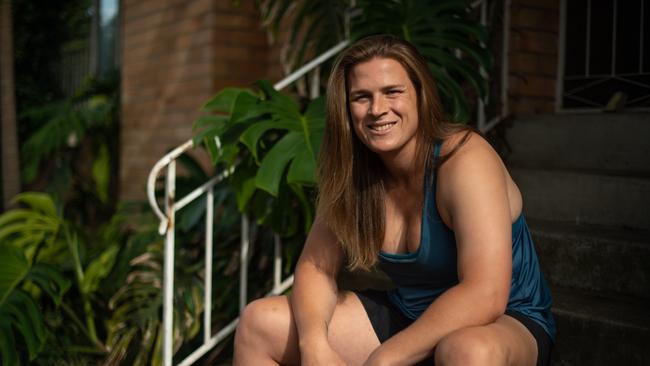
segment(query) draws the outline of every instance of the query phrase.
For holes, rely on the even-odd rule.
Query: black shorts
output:
[[[413,321],[401,313],[390,301],[385,291],[369,290],[354,291],[362,303],[380,343],[382,343],[398,332],[410,325]],[[552,342],[549,336],[543,328],[539,324],[528,317],[516,311],[508,310],[504,313],[510,316],[522,323],[531,333],[536,340],[538,351],[537,366],[544,366],[549,365]],[[433,356],[418,363],[416,366],[431,365],[435,365]]]

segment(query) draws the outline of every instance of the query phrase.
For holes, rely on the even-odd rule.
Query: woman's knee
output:
[[[253,342],[258,345],[265,340],[269,340],[268,338],[282,334],[281,329],[290,327],[290,316],[288,307],[281,304],[282,299],[277,297],[271,298],[264,298],[253,301],[246,306],[240,315],[240,319],[236,330],[235,343],[248,343]]]
[[[476,328],[468,328],[459,330],[448,335],[441,340],[436,347],[435,352],[435,357],[436,365],[440,366],[453,365],[502,365],[506,364],[506,355],[497,342],[488,334]]]

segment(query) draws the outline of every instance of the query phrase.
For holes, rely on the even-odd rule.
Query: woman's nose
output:
[[[379,97],[373,98],[373,101],[371,105],[370,112],[373,116],[377,117],[382,115],[388,111],[388,103],[387,101],[384,97],[380,96]]]

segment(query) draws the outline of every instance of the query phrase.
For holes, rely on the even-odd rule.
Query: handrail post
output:
[[[241,314],[247,302],[247,287],[248,265],[248,261],[250,242],[249,236],[250,232],[249,227],[249,218],[246,214],[242,215],[241,228],[241,240],[240,263],[240,288],[239,309]]]
[[[207,192],[206,201],[206,241],[205,260],[206,264],[205,271],[205,290],[204,294],[205,298],[204,315],[204,345],[210,340],[211,336],[212,285],[213,246],[213,221],[214,199],[214,191],[212,187],[210,187]]]
[[[281,242],[279,234],[274,234],[274,283],[273,288],[274,292],[279,292],[281,284],[282,263],[281,246]]]
[[[174,276],[174,252],[175,212],[174,208],[175,190],[176,168],[176,161],[172,160],[169,164],[168,167],[165,191],[165,206],[167,217],[166,237],[164,247],[164,282],[163,303],[163,360],[164,366],[172,366],[173,346],[173,306]]]

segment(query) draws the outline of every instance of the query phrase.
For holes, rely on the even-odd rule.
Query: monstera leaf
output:
[[[289,184],[296,184],[306,186],[312,186],[316,185],[315,174],[316,160],[322,138],[325,123],[324,98],[319,98],[310,102],[304,114],[300,113],[298,104],[292,99],[276,91],[266,82],[259,82],[260,86],[268,98],[262,103],[270,113],[272,119],[252,124],[241,136],[240,141],[246,145],[253,154],[257,157],[257,147],[264,132],[271,130],[283,130],[287,132],[282,138],[278,139],[261,162],[255,181],[257,187],[266,191],[274,196],[278,195],[279,188],[286,166],[289,165],[286,179]]]
[[[288,63],[295,70],[305,62],[305,55],[317,55],[334,46],[345,38],[344,26],[346,14],[361,14],[351,19],[350,30],[352,41],[374,34],[391,34],[411,42],[427,60],[438,87],[442,101],[452,120],[458,122],[467,122],[470,118],[470,108],[464,86],[469,85],[480,98],[488,99],[488,74],[492,68],[493,61],[491,52],[483,46],[487,43],[487,30],[470,16],[466,0],[384,0],[380,1],[362,0],[354,2],[347,0],[301,0],[297,1],[281,0],[260,0],[260,9],[264,23],[271,32],[276,32],[284,22],[289,26],[289,38],[286,44]],[[322,68],[326,76],[328,64]],[[481,68],[486,72],[480,73]]]
[[[205,104],[203,110],[214,113],[200,118],[195,123],[195,128],[198,132],[194,139],[195,144],[204,143],[214,163],[225,169],[233,169],[229,179],[235,194],[239,211],[251,213],[258,223],[270,225],[275,232],[290,236],[297,232],[299,221],[303,221],[305,229],[309,228],[313,219],[313,200],[309,199],[311,190],[315,187],[316,158],[320,148],[325,122],[325,107],[323,97],[310,101],[303,107],[295,100],[275,90],[267,80],[257,82],[259,92],[254,92],[248,89],[228,88],[223,90]],[[296,209],[302,209],[301,220],[296,215]]]
[[[0,349],[3,365],[19,365],[20,361],[16,347],[17,341],[26,345],[30,361],[34,360],[45,344],[46,336],[45,324],[38,306],[36,302],[28,292],[22,289],[22,284],[29,283],[35,285],[50,297],[56,305],[60,304],[63,294],[70,288],[70,283],[53,267],[43,264],[30,265],[21,248],[12,243],[2,242],[0,246]]]
[[[491,54],[484,46],[487,42],[487,31],[482,25],[468,17],[468,9],[465,0],[446,0],[430,1],[408,0],[373,1],[365,0],[358,5],[363,8],[363,15],[352,22],[353,39],[357,39],[368,35],[382,33],[395,35],[412,43],[426,59],[437,84],[443,102],[453,121],[466,123],[470,117],[470,111],[463,85],[468,84],[473,88],[478,96],[485,99],[488,94],[488,78],[479,72],[481,68],[486,71],[491,70],[493,62]]]
[[[263,23],[275,37],[281,29],[288,29],[288,37],[282,57],[284,63],[294,69],[299,67],[307,61],[305,57],[321,54],[331,47],[345,39],[345,13],[350,5],[350,1],[340,0],[317,1],[311,0],[261,0],[259,8]],[[291,24],[285,24],[287,20],[291,20]]]
[[[59,257],[65,253],[65,244],[56,242],[63,224],[63,220],[57,212],[54,202],[48,194],[36,192],[26,192],[18,195],[14,198],[14,202],[22,204],[27,208],[20,208],[8,211],[0,216],[0,242],[11,242],[23,249],[29,261],[42,243],[46,244],[40,248],[40,256]]]
[[[258,85],[262,95],[257,95],[246,89],[228,88],[219,93],[204,106],[205,110],[222,113],[203,117],[195,122],[195,129],[204,129],[195,136],[195,143],[202,141],[206,144],[214,162],[234,163],[233,155],[239,154],[243,144],[259,167],[253,180],[255,188],[262,189],[277,198],[281,182],[286,177],[287,183],[308,186],[315,186],[315,166],[324,128],[324,100],[319,98],[310,102],[304,113],[301,113],[299,104],[291,98],[275,90],[268,81],[259,81]],[[263,157],[260,152],[260,148],[265,149]],[[266,147],[270,142],[271,148]]]

